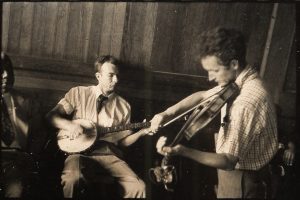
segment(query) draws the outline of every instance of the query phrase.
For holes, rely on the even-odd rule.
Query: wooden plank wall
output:
[[[224,26],[238,29],[244,32],[249,41],[248,53],[247,57],[250,63],[259,63],[262,58],[262,53],[264,49],[264,44],[266,39],[267,29],[270,20],[270,16],[273,4],[234,3],[232,4],[208,3],[196,3],[182,4],[174,3],[172,4],[163,4],[159,6],[158,17],[159,20],[157,24],[155,40],[153,46],[152,62],[155,70],[164,71],[176,72],[180,73],[206,76],[206,72],[199,67],[199,63],[197,59],[197,37],[204,31],[219,26]]]
[[[260,63],[266,37],[267,29],[273,4],[235,3],[222,4],[216,3],[159,3],[123,2],[113,3],[95,2],[91,3],[75,2],[37,2],[33,3],[27,2],[6,2],[3,6],[3,19],[2,50],[15,55],[45,58],[52,60],[72,61],[83,63],[92,63],[97,55],[106,54],[111,54],[137,67],[144,68],[149,68],[156,71],[171,72],[201,76],[206,76],[205,72],[199,67],[196,59],[197,51],[197,36],[203,31],[218,25],[239,28],[249,37],[249,49],[248,58],[251,63]],[[27,69],[31,66],[23,66]]]
[[[2,49],[12,56],[18,76],[22,76],[17,83],[21,86],[26,86],[28,75],[32,78],[43,79],[44,83],[36,82],[36,87],[50,87],[47,83],[48,79],[52,78],[56,80],[66,81],[65,85],[72,85],[69,81],[68,75],[75,75],[72,81],[88,85],[94,81],[93,68],[92,64],[97,55],[106,54],[112,54],[127,63],[125,81],[139,84],[149,88],[137,88],[141,93],[129,92],[141,97],[163,99],[170,97],[171,101],[175,101],[196,90],[207,88],[211,86],[207,79],[207,74],[199,65],[197,58],[197,38],[202,31],[219,25],[238,28],[245,33],[249,40],[249,44],[247,57],[250,63],[260,64],[262,57],[273,5],[269,3],[190,3],[126,2],[49,2],[4,2],[3,7],[3,18]],[[57,90],[61,84],[47,89]],[[184,90],[176,91],[179,87]],[[138,68],[139,72],[135,72]]]

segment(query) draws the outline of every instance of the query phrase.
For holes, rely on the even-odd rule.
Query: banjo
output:
[[[79,135],[75,138],[71,138],[70,136],[70,132],[65,130],[60,129],[57,135],[57,143],[60,150],[66,153],[71,154],[78,153],[82,153],[90,149],[98,139],[104,136],[108,133],[112,133],[127,130],[150,127],[151,123],[150,122],[134,123],[129,124],[110,127],[104,127],[98,128],[98,132],[95,124],[91,129],[90,126],[90,120],[84,119],[76,119],[71,122],[76,123],[80,125],[84,128],[84,133]],[[90,128],[85,128],[85,127],[89,127]]]

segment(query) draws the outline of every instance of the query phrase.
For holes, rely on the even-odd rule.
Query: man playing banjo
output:
[[[130,122],[131,114],[131,109],[129,103],[113,91],[118,83],[118,68],[119,62],[113,57],[108,55],[99,57],[95,63],[95,75],[98,81],[98,85],[85,87],[81,86],[71,88],[53,109],[48,113],[47,117],[52,125],[69,133],[69,140],[73,140],[81,135],[94,129],[100,130],[103,127],[108,127],[127,124]],[[115,178],[121,187],[121,196],[125,198],[145,198],[145,184],[130,168],[122,158],[121,153],[117,146],[129,146],[138,140],[139,138],[148,134],[147,128],[134,133],[128,130],[115,133],[109,133],[98,139],[87,153],[83,154],[71,154],[66,158],[61,178],[62,181],[64,197],[73,197],[78,190],[79,183],[83,182],[89,177],[85,177],[81,170],[83,168],[88,169],[92,173],[97,173],[97,168],[90,169],[89,163],[95,163],[106,170],[109,174]],[[73,119],[85,119],[80,124],[63,117],[67,115],[72,115]]]

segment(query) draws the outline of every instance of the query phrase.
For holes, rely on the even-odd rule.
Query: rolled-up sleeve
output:
[[[76,108],[76,104],[78,100],[78,93],[79,95],[77,87],[70,89],[65,95],[58,103],[60,105],[62,105],[67,114],[71,114],[74,110]]]

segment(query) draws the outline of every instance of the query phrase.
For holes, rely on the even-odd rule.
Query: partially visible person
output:
[[[155,115],[151,121],[151,131],[156,132],[162,123],[166,122],[178,115],[192,108],[208,97],[221,90],[221,88],[233,82],[238,86],[240,91],[238,96],[234,99],[228,101],[221,110],[221,124],[216,140],[216,152],[206,152],[184,146],[180,144],[173,147],[166,146],[166,138],[160,138],[157,143],[157,152],[163,155],[180,155],[191,159],[201,164],[212,167],[217,169],[218,177],[217,198],[266,198],[266,193],[265,180],[270,176],[268,168],[269,163],[276,153],[278,149],[278,142],[276,116],[275,108],[272,99],[267,90],[256,69],[247,63],[246,58],[246,43],[242,33],[234,29],[229,29],[219,27],[202,33],[199,43],[200,48],[199,53],[200,57],[199,62],[208,73],[209,81],[215,81],[219,85],[211,90],[197,92],[189,96],[162,112]]]
[[[297,193],[296,190],[298,184],[297,181],[297,171],[296,173],[297,166],[297,162],[296,162],[298,155],[296,147],[296,142],[292,137],[283,141],[279,142],[279,149],[276,155],[272,160],[270,165],[271,177],[271,183],[270,194],[271,192],[270,198],[281,198],[285,199],[293,196]]]
[[[114,92],[118,82],[119,70],[119,61],[114,57],[110,55],[98,57],[95,62],[95,76],[99,84],[85,87],[81,86],[71,88],[52,110],[47,114],[47,118],[54,127],[67,131],[72,139],[77,138],[79,134],[84,134],[85,130],[93,129],[95,127],[99,131],[104,127],[123,125],[130,123],[131,117],[131,108],[128,102],[123,98]],[[112,133],[99,137],[95,144],[89,151],[82,154],[76,154],[70,155],[66,158],[61,178],[61,183],[63,187],[64,197],[71,198],[75,197],[80,190],[80,186],[85,185],[89,182],[93,185],[104,177],[96,175],[101,168],[110,175],[115,178],[120,188],[120,196],[124,198],[146,198],[145,184],[124,160],[120,147],[126,147],[132,145],[140,138],[148,134],[147,129],[143,129],[134,133],[130,130]],[[71,116],[72,119],[84,119],[90,121],[86,125],[76,123],[65,116]]]
[[[287,134],[285,130],[280,125],[280,120],[282,115],[282,111],[281,107],[277,103],[276,107],[276,111],[278,120],[278,138],[279,142],[278,147],[278,151],[270,163],[270,171],[271,173],[270,186],[269,188],[270,192],[269,198],[284,198],[284,196],[290,195],[294,193],[296,173],[296,159],[297,155],[296,146],[297,141],[295,133]]]
[[[24,94],[13,87],[14,83],[14,73],[11,58],[3,52],[1,52],[1,131],[1,172],[0,176],[1,188],[4,197],[15,197],[13,198],[21,197],[24,193],[26,186],[28,186],[31,172],[36,169],[36,162],[39,156],[42,151],[47,138],[46,132],[43,127],[42,119],[43,119],[39,111],[39,103],[37,102],[28,95]]]

